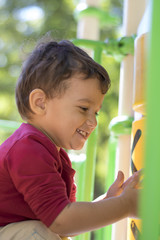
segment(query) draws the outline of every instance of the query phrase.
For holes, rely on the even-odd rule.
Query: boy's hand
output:
[[[135,173],[123,184],[123,188],[124,190],[120,196],[126,204],[124,204],[128,209],[129,215],[128,217],[138,218],[138,210],[139,194],[140,190],[137,188],[139,188],[140,172],[142,171],[140,171]]]
[[[124,175],[122,171],[119,171],[116,179],[113,184],[112,184],[107,192],[107,193],[104,194],[95,199],[94,202],[97,201],[103,200],[108,198],[118,196],[122,193],[124,189],[123,188],[124,179]]]
[[[139,171],[135,173],[124,182],[124,175],[122,171],[119,171],[116,179],[113,184],[112,184],[107,192],[107,193],[104,194],[100,196],[96,199],[93,201],[99,201],[107,198],[114,197],[121,195],[121,194],[128,185],[136,179],[137,183],[135,187],[136,188],[140,187],[139,186],[139,181],[142,171],[143,170],[139,170]]]
[[[122,188],[125,189],[125,188],[130,182],[134,181],[135,177],[137,180],[137,186],[136,184],[135,188],[140,188],[142,180],[141,182],[140,179],[142,177],[143,169],[142,169],[136,172],[123,183]]]
[[[112,184],[107,192],[104,196],[104,200],[106,198],[118,196],[123,192],[127,185],[134,181],[136,179],[137,184],[136,184],[135,188],[139,188],[140,186],[140,178],[142,174],[142,169],[136,172],[124,182],[124,175],[122,171],[119,171],[116,179],[113,184]]]
[[[139,177],[138,173],[134,174],[134,175],[128,182],[124,184],[124,174],[120,171],[118,174],[117,178],[108,191],[102,199],[97,199],[92,202],[73,202],[68,204],[61,212],[56,218],[53,222],[50,227],[51,230],[61,236],[72,236],[97,229],[98,228],[111,224],[120,220],[127,217],[138,217],[138,213],[139,191],[136,187],[139,181]],[[114,195],[119,195],[117,197]],[[106,196],[108,193],[108,197]]]
[[[124,175],[122,171],[119,171],[116,179],[113,184],[112,184],[107,192],[105,199],[106,198],[112,197],[119,196],[123,191]]]

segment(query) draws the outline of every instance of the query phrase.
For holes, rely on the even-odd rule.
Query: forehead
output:
[[[99,80],[96,78],[92,78],[84,79],[81,77],[73,77],[69,80],[69,84],[67,89],[64,94],[66,98],[68,98],[72,101],[86,102],[87,103],[94,104],[97,102],[98,104],[102,103],[104,96],[104,95],[101,90]]]

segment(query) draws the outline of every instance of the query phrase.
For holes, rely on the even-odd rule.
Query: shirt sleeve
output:
[[[67,164],[67,166],[65,168],[67,172],[67,175],[70,176],[71,179],[67,181],[70,182],[71,189],[70,190],[69,196],[70,196],[69,200],[72,202],[75,202],[76,200],[76,195],[77,187],[76,185],[74,176],[76,172],[72,167],[72,164],[68,155],[62,148],[61,151],[61,157],[65,160],[62,162],[66,162]]]
[[[21,141],[16,143],[8,156],[7,162],[10,175],[15,186],[18,192],[23,195],[24,199],[27,203],[38,219],[40,219],[48,228],[63,209],[70,201],[67,195],[66,186],[61,176],[60,168],[61,168],[58,156],[57,157],[54,150],[54,154],[50,151],[40,142],[35,139],[30,137],[22,138]],[[52,146],[53,149],[53,143]]]

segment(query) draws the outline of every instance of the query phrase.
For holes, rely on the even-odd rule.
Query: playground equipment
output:
[[[145,175],[144,182],[144,190],[142,196],[141,206],[142,220],[142,236],[139,240],[146,240],[153,239],[157,240],[160,239],[160,193],[159,189],[160,177],[159,171],[160,165],[159,159],[160,153],[159,141],[160,131],[159,125],[160,119],[160,112],[157,106],[160,101],[160,96],[159,91],[160,83],[158,79],[160,78],[160,70],[158,62],[160,51],[159,43],[160,29],[157,23],[160,22],[160,14],[159,16],[160,8],[160,2],[155,0],[150,1],[150,9],[149,13],[150,19],[150,31],[147,49],[148,49],[147,66],[147,72],[146,76],[147,80],[147,86],[146,95],[147,103],[146,110],[147,114],[146,125],[146,131],[147,135],[146,137],[145,160],[145,167],[144,171]]]
[[[147,34],[145,33],[146,34],[141,34],[136,38],[135,43],[135,52],[134,83],[133,110],[138,113],[139,113],[138,118],[137,120],[136,117],[132,125],[131,157],[131,174],[143,168],[144,166],[144,150],[145,132],[146,112],[145,107],[146,103],[145,96],[146,76],[145,72],[146,70],[146,48]],[[131,219],[129,222],[129,238],[132,240],[137,239],[140,237],[141,227],[141,221],[137,219]]]
[[[129,54],[123,59],[121,64],[120,79],[119,97],[118,116],[119,121],[123,116],[133,117],[134,116],[132,108],[133,100],[133,92],[134,60],[134,56]],[[137,30],[145,10],[145,0],[139,1],[137,0],[133,1],[128,0],[124,1],[123,24],[123,36],[129,36],[133,34],[137,34]],[[127,179],[129,175],[130,164],[131,134],[127,134],[125,133],[118,136],[118,142],[116,158],[116,173],[120,168],[124,173]],[[127,239],[127,229],[128,225],[127,218],[113,225],[112,239],[116,240],[120,240]]]
[[[129,163],[131,155],[131,169],[133,172],[141,168],[143,164],[141,156],[145,156],[145,160],[144,164],[145,168],[144,189],[141,200],[142,229],[134,219],[129,223],[125,220],[113,225],[111,232],[111,227],[99,231],[96,235],[96,240],[128,240],[137,239],[137,235],[133,234],[136,231],[129,231],[127,236],[127,227],[135,230],[135,225],[141,233],[139,237],[142,240],[158,240],[159,236],[160,212],[160,192],[158,188],[160,180],[159,168],[160,166],[158,156],[160,156],[159,138],[160,134],[159,124],[160,120],[160,113],[156,104],[160,102],[159,85],[160,69],[158,60],[160,55],[159,41],[160,31],[158,24],[160,21],[160,2],[155,0],[151,1],[149,6],[150,14],[148,16],[149,21],[141,21],[144,11],[146,10],[147,2],[143,0],[124,0],[124,36],[119,40],[110,41],[106,43],[99,41],[99,37],[98,28],[99,30],[100,13],[99,8],[96,12],[99,2],[88,0],[81,16],[81,27],[84,34],[92,29],[92,37],[78,35],[79,39],[75,39],[73,42],[82,47],[92,49],[94,60],[100,63],[102,50],[110,54],[128,55],[123,60],[121,67],[119,102],[119,106],[118,117],[112,120],[110,124],[111,138],[109,143],[110,147],[109,151],[110,155],[108,183],[112,183],[114,178],[115,173],[114,169],[122,169],[127,177],[129,174]],[[88,141],[87,152],[87,161],[80,161],[73,163],[77,169],[81,169],[80,172],[84,177],[86,186],[78,184],[83,195],[83,200],[89,201],[92,200],[94,180],[97,128]],[[147,57],[144,55],[145,49],[144,39],[146,39],[146,32],[149,29],[148,22],[150,22],[150,30],[149,39],[147,43],[147,52],[149,52],[149,56],[146,62],[147,68],[147,75],[143,65]],[[0,121],[0,126],[4,129],[12,128],[12,130],[16,129],[19,124]],[[90,234],[88,233],[74,239],[90,240]],[[87,22],[95,26],[96,36],[93,37],[93,28],[86,28]],[[130,55],[133,53],[133,46],[136,32],[138,35],[135,42],[135,65],[133,56]],[[144,83],[143,79],[147,79],[146,86],[147,90],[146,95],[142,94]],[[146,130],[146,149],[143,153],[144,141],[144,133]],[[141,116],[147,113],[146,126],[144,131],[144,117]],[[133,75],[136,79],[135,92],[133,90]],[[132,105],[133,93],[134,93],[134,104],[132,110]],[[144,100],[147,95],[147,107]],[[132,127],[132,140],[131,142],[131,129]],[[87,17],[84,15],[89,13],[90,15]],[[129,145],[132,143],[132,149]],[[138,113],[134,114],[133,110]],[[82,197],[79,194],[79,199]],[[146,24],[148,29],[146,31]],[[140,63],[136,62],[142,60]],[[146,22],[143,24],[139,23]]]

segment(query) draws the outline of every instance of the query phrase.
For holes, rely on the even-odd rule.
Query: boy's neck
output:
[[[60,147],[56,146],[55,142],[54,141],[48,134],[47,132],[40,127],[39,127],[33,123],[29,121],[27,121],[28,124],[36,128],[37,129],[50,139],[51,141],[56,147],[58,151],[60,151]]]

